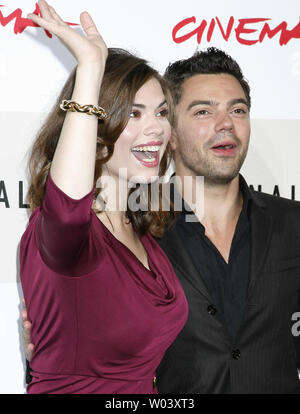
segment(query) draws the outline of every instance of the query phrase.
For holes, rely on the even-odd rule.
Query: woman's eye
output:
[[[168,109],[166,108],[162,110],[157,114],[159,117],[167,117],[168,113]]]
[[[131,111],[129,115],[130,118],[139,118],[141,115],[140,111],[139,111],[133,110],[135,111]]]

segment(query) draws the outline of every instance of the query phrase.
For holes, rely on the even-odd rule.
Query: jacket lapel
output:
[[[185,246],[175,230],[176,224],[172,229],[167,232],[159,243],[167,255],[173,266],[177,274],[180,281],[183,285],[182,280],[183,279],[187,280],[192,286],[206,298],[209,304],[214,304],[214,301],[207,289],[202,277],[193,264],[189,254]],[[224,337],[227,338],[228,343],[230,343],[230,339],[224,319],[220,312],[217,312],[214,316],[220,323],[224,330]]]
[[[167,231],[162,240],[159,241],[159,243],[169,258],[173,266],[177,268],[182,275],[203,295],[212,303],[212,299],[205,285],[201,276],[195,267],[185,246],[176,231],[176,224],[168,231]]]
[[[258,197],[257,193],[252,190],[247,190],[251,192],[251,212],[250,216],[251,228],[251,255],[249,277],[248,297],[252,290],[265,262],[272,234],[272,220],[267,211],[265,203]],[[212,299],[201,276],[193,264],[188,252],[184,244],[178,235],[175,224],[164,236],[160,243],[163,248],[172,262],[184,275],[186,279],[212,303]]]
[[[253,202],[251,208],[251,257],[250,266],[249,281],[248,298],[251,293],[260,274],[264,265],[269,247],[272,234],[272,220],[265,207],[265,204],[261,200],[260,201],[254,193],[253,195]]]

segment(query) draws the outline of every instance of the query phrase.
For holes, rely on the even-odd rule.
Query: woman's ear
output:
[[[101,156],[101,158],[105,158],[108,154],[108,150],[106,144],[105,146],[104,141],[101,137],[97,137],[97,145],[100,145],[101,147],[100,151],[98,150],[100,152]]]

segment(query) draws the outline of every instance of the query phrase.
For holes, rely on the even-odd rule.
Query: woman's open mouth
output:
[[[159,145],[140,145],[132,148],[131,151],[132,153],[135,157],[142,165],[147,167],[149,168],[156,167],[159,163],[159,152],[161,144],[160,142]]]

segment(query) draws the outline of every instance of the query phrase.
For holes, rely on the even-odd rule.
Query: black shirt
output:
[[[249,189],[243,177],[240,174],[239,179],[240,190],[243,196],[243,206],[236,227],[230,250],[228,264],[224,259],[216,247],[205,234],[205,228],[197,219],[190,221],[186,221],[186,214],[194,214],[187,205],[180,214],[176,223],[176,230],[182,239],[193,263],[209,292],[213,301],[213,310],[219,312],[223,318],[229,334],[232,340],[233,340],[240,326],[246,300],[248,285],[250,258],[250,216],[251,194]]]

